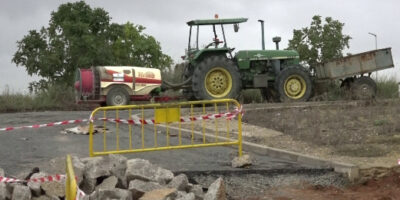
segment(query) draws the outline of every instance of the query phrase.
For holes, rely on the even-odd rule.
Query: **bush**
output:
[[[397,82],[395,77],[382,76],[375,80],[377,85],[377,98],[385,99],[390,98],[398,98],[399,96],[399,87],[398,82]]]
[[[260,90],[261,89],[245,89],[247,90],[242,90],[240,97],[240,102],[243,103],[262,103],[264,100],[263,96]]]
[[[79,105],[75,104],[75,99],[74,92],[73,88],[65,85],[52,85],[48,89],[40,91],[35,94],[29,94],[15,93],[11,92],[7,87],[0,96],[0,112],[21,112],[32,111],[55,110],[72,110],[83,109],[86,107]]]
[[[24,111],[33,110],[34,98],[32,95],[26,95],[19,93],[14,93],[10,92],[9,88],[7,86],[6,88],[2,93],[0,97],[0,112],[7,112]]]

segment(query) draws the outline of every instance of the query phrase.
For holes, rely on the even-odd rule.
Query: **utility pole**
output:
[[[378,49],[377,42],[377,34],[369,32],[368,34],[372,35],[373,37],[374,35],[375,41],[375,49],[377,50]],[[376,82],[378,79],[378,73],[376,70]]]

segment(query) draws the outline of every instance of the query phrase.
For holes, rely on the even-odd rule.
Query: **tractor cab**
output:
[[[210,19],[194,20],[187,22],[189,29],[189,36],[188,47],[183,58],[188,61],[193,65],[197,62],[199,62],[206,57],[213,55],[225,55],[227,54],[232,58],[231,52],[235,49],[233,48],[229,48],[226,40],[225,33],[224,25],[232,24],[234,26],[234,30],[236,33],[239,29],[239,23],[247,22],[247,18],[233,18],[231,19]],[[200,29],[205,26],[212,27],[212,39],[206,38],[209,42],[205,44],[199,44],[199,41],[205,36],[200,36]]]

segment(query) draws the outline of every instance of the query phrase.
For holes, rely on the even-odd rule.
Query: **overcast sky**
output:
[[[173,0],[164,1],[148,0],[144,1],[134,0],[92,0],[87,2],[93,7],[100,7],[105,9],[116,23],[122,23],[131,22],[135,24],[140,24],[146,27],[145,33],[153,36],[160,42],[163,52],[171,56],[177,62],[181,62],[180,56],[184,55],[184,50],[187,46],[188,29],[186,22],[193,19],[213,18],[216,13],[220,18],[243,17],[249,18],[248,23],[241,24],[239,33],[228,32],[227,41],[230,46],[239,49],[260,49],[260,26],[257,20],[261,19],[265,20],[266,41],[266,49],[273,49],[272,37],[278,35],[282,37],[281,47],[285,48],[292,35],[293,29],[298,29],[310,25],[312,15],[330,16],[346,24],[343,32],[353,38],[350,42],[350,48],[344,52],[355,53],[375,49],[374,38],[368,32],[376,33],[378,37],[378,48],[391,47],[395,64],[395,69],[386,70],[380,74],[396,76],[400,80],[399,64],[400,56],[400,10],[400,1],[392,0],[305,0],[301,1],[289,0]],[[25,92],[29,82],[38,78],[28,76],[24,67],[18,67],[10,61],[17,48],[16,41],[21,39],[29,30],[36,29],[48,25],[51,11],[56,10],[59,5],[68,1],[46,0],[0,0],[0,26],[2,30],[0,34],[0,92],[8,85],[13,92]],[[228,30],[234,29],[228,26]]]

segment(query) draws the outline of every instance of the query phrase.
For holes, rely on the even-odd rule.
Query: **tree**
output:
[[[141,66],[162,68],[169,67],[172,63],[172,59],[168,56],[162,53],[160,45],[154,38],[143,33],[144,27],[130,23],[120,25],[115,23],[110,24],[110,18],[107,12],[100,8],[92,8],[83,1],[61,4],[56,12],[52,12],[48,27],[42,27],[40,31],[32,30],[19,41],[17,42],[18,48],[13,57],[12,62],[25,67],[29,75],[35,74],[44,78],[38,82],[31,83],[31,87],[40,88],[47,88],[48,85],[62,83],[72,85],[74,78],[74,74],[77,68],[87,68],[92,66],[111,65],[137,65]]]
[[[345,48],[349,48],[349,41],[351,37],[342,33],[344,23],[339,22],[338,20],[334,20],[330,17],[325,17],[325,23],[322,23],[321,16],[316,15],[312,19],[310,27],[306,27],[298,30],[294,29],[293,32],[293,38],[289,40],[289,44],[288,49],[292,49],[298,51],[300,55],[300,60],[305,64],[309,66],[313,66],[316,64],[325,62],[329,60],[342,57],[342,52]]]
[[[160,45],[153,36],[146,35],[142,33],[145,28],[140,25],[134,25],[128,22],[120,27],[120,32],[116,40],[112,45],[113,53],[114,57],[117,58],[115,62],[121,65],[130,65],[152,67],[160,68],[161,70],[170,69],[172,59],[168,56],[162,53]]]

